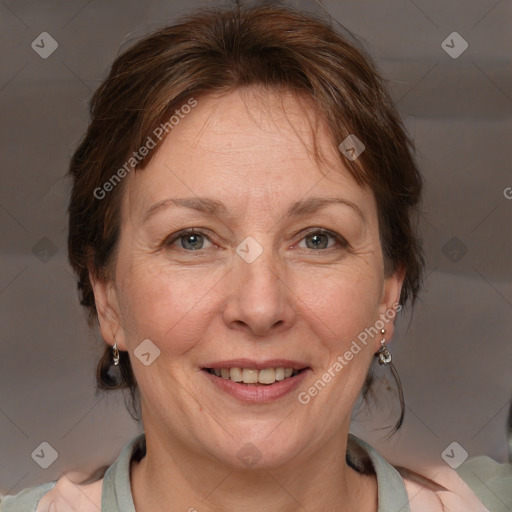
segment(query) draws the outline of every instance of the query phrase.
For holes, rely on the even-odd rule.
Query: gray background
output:
[[[425,289],[411,321],[403,316],[391,348],[404,385],[407,410],[404,428],[388,441],[377,427],[388,425],[396,419],[396,400],[383,388],[379,404],[355,416],[353,431],[371,442],[392,461],[416,467],[423,462],[443,463],[440,453],[455,440],[471,455],[487,454],[499,461],[507,460],[505,421],[512,394],[512,344],[511,229],[512,203],[503,192],[512,185],[510,168],[512,148],[511,1],[400,1],[324,1],[329,13],[359,36],[389,80],[393,96],[417,145],[419,160],[426,179],[424,236],[428,261]],[[0,297],[1,332],[0,371],[0,492],[13,494],[26,487],[55,479],[70,469],[86,471],[111,462],[138,428],[125,411],[121,395],[94,396],[94,366],[102,348],[98,333],[90,332],[78,303],[75,281],[66,260],[66,210],[69,188],[63,177],[70,157],[87,125],[87,102],[119,50],[130,40],[173,20],[184,9],[205,2],[149,1],[65,1],[5,0],[0,2],[1,64],[0,68],[1,148],[0,226],[1,232]],[[30,455],[45,440],[60,455],[48,469],[39,468]],[[453,60],[440,45],[455,30],[470,44],[468,50]],[[43,60],[30,45],[45,30],[58,42],[58,50]],[[313,2],[294,2],[299,7],[318,11]]]

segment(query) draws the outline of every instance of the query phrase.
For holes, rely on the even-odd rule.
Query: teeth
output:
[[[243,378],[243,382],[247,384],[254,384],[258,382],[258,370],[250,369],[243,369],[242,372]]]
[[[279,368],[268,368],[263,370],[234,368],[210,369],[209,371],[215,375],[222,378],[231,380],[235,382],[242,382],[246,384],[264,384],[268,385],[285,379],[297,374],[299,371],[292,368],[277,367]]]
[[[228,371],[230,371],[230,379],[235,382],[242,382],[243,380],[242,372],[240,368],[232,368]]]
[[[285,369],[282,367],[280,367],[275,369],[275,379],[276,381],[280,381],[285,379]]]
[[[275,370],[271,368],[267,369],[261,370],[259,372],[258,378],[258,382],[262,384],[271,384],[275,382],[276,381],[275,376]]]

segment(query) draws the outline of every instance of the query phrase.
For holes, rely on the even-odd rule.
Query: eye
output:
[[[348,244],[344,238],[337,234],[323,229],[319,229],[308,233],[300,242],[299,247],[313,250],[328,249],[332,248],[337,242],[343,247],[347,247]],[[301,245],[304,240],[306,245]]]
[[[207,248],[210,246],[205,247],[205,243],[209,243],[211,245],[209,238],[203,233],[197,231],[191,230],[186,230],[181,232],[174,236],[166,242],[166,246],[174,246],[177,241],[178,243],[178,247],[187,251],[194,251]]]

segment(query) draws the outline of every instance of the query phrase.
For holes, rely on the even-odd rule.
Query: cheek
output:
[[[330,279],[324,279],[322,286],[312,286],[313,281],[322,282],[312,276],[301,287],[300,295],[305,304],[300,314],[307,315],[308,328],[315,330],[315,342],[308,352],[315,355],[316,371],[308,383],[299,390],[298,402],[308,408],[312,416],[323,416],[324,424],[319,428],[325,430],[318,436],[337,431],[341,422],[345,421],[360,391],[373,357],[374,350],[369,340],[366,344],[359,341],[358,336],[378,319],[379,281],[375,272],[358,272],[352,268],[350,272],[333,273]]]
[[[378,308],[380,293],[379,281],[374,273],[358,272],[354,269],[347,269],[347,272],[335,272],[328,276],[321,276],[311,273],[304,279],[298,281],[297,290],[298,304],[303,304],[302,311],[311,319],[311,323],[317,327],[320,338],[327,341],[332,347],[341,349],[368,327],[374,324],[378,317]]]
[[[148,337],[163,350],[175,355],[188,351],[200,340],[210,322],[218,298],[215,289],[215,283],[222,279],[225,272],[208,269],[171,269],[165,264],[151,265],[147,262],[127,266],[122,280],[121,295],[123,299],[120,305],[124,329],[127,333],[127,343],[133,347]]]

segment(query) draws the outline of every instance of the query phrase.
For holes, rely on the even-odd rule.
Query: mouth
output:
[[[283,367],[271,367],[262,369],[234,367],[228,368],[204,368],[208,373],[222,379],[229,380],[233,382],[256,386],[269,386],[274,384],[291,378],[297,375],[307,368],[296,369],[291,367]]]
[[[312,369],[305,364],[290,360],[276,359],[257,362],[249,359],[239,359],[227,361],[209,363],[202,368],[202,372],[217,390],[245,403],[265,403],[274,401],[289,395],[303,383]]]

